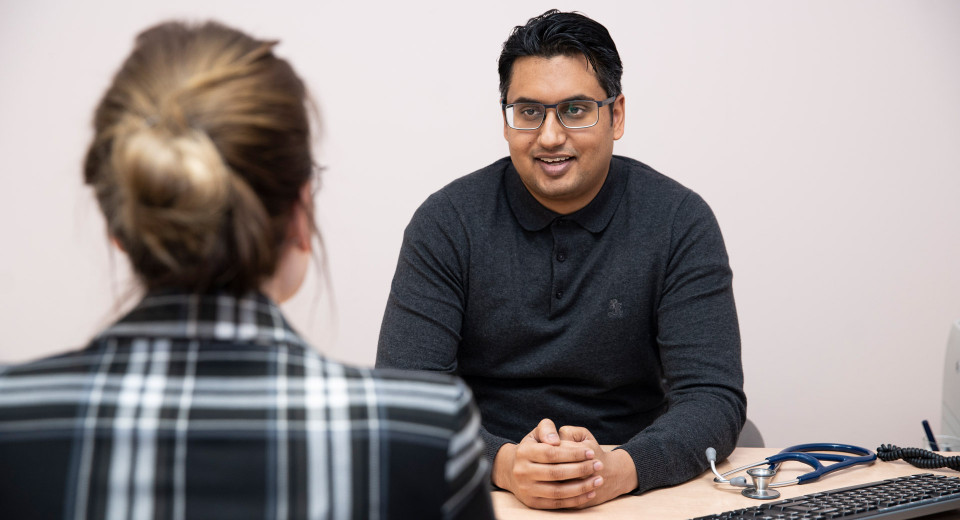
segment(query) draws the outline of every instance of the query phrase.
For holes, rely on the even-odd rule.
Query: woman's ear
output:
[[[108,233],[109,241],[118,249],[122,252],[126,253],[126,251],[122,244],[116,236]]]
[[[299,200],[292,206],[289,220],[287,224],[285,239],[279,252],[278,260],[275,272],[261,284],[260,290],[277,303],[285,302],[295,294],[303,283],[311,257],[312,243],[315,227],[313,221],[313,203],[311,186],[308,182],[301,191]]]
[[[310,252],[312,248],[312,239],[314,226],[313,197],[311,182],[306,182],[300,191],[299,202],[294,205],[288,231],[291,242],[300,250],[306,252]]]

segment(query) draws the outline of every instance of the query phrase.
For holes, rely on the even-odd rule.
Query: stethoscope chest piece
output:
[[[741,491],[742,495],[749,498],[764,500],[769,500],[778,498],[782,495],[778,491],[768,487],[771,481],[776,474],[775,470],[763,467],[759,467],[747,470],[747,473],[753,479],[753,486],[747,487]]]

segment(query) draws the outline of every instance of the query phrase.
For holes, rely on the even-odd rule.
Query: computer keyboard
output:
[[[762,504],[754,507],[700,517],[692,520],[721,520],[814,519],[818,520],[840,518],[844,520],[865,519],[904,520],[960,508],[960,477],[937,475],[926,473],[880,481],[801,496],[795,498]]]

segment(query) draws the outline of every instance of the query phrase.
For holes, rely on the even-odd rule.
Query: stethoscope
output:
[[[871,464],[877,457],[875,453],[865,448],[844,444],[822,443],[813,443],[790,447],[761,461],[734,469],[721,474],[716,469],[716,451],[711,447],[705,451],[715,477],[714,482],[725,483],[738,487],[744,487],[740,494],[750,498],[765,500],[778,498],[781,493],[771,488],[795,484],[805,484],[816,480],[825,474],[854,465]],[[781,463],[789,460],[797,461],[811,466],[814,470],[792,480],[773,483],[772,481]],[[743,476],[728,480],[724,477],[745,470],[752,477],[753,485],[748,484]],[[827,451],[854,454],[859,456],[844,455],[833,453],[819,453],[819,451]],[[825,467],[820,461],[830,461],[835,463]],[[766,469],[757,467],[767,465]]]

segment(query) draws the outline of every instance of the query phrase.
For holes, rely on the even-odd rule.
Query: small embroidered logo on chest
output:
[[[615,299],[610,299],[608,306],[609,311],[608,313],[608,317],[613,318],[620,318],[623,316],[623,312],[622,303]]]

